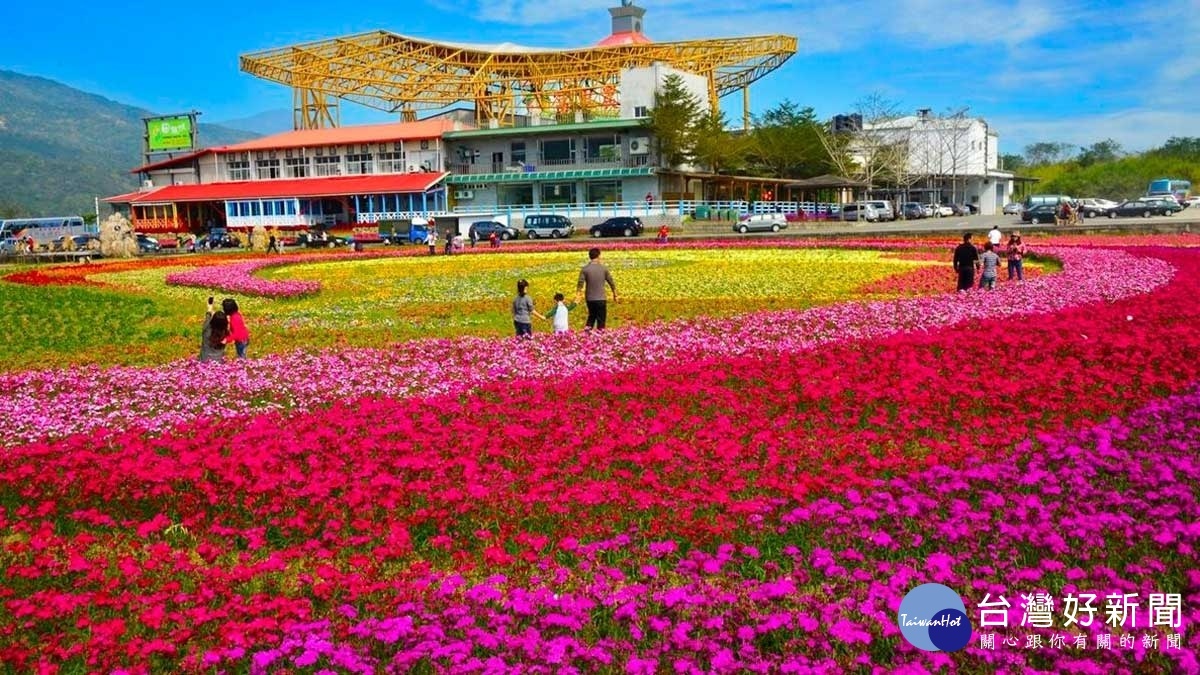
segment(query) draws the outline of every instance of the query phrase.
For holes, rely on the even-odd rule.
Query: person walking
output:
[[[993,249],[997,249],[1000,247],[1002,240],[1002,233],[998,224],[994,224],[992,229],[988,233],[988,242],[992,244]]]
[[[611,288],[614,304],[618,301],[617,288],[610,272],[599,260],[601,253],[600,248],[591,248],[589,252],[589,261],[581,270],[578,278],[576,300],[578,302],[580,294],[583,293],[588,311],[586,329],[604,330],[606,326],[607,312],[607,296],[606,285]]]
[[[477,243],[479,239],[479,234],[474,224],[469,227],[469,233],[470,247],[475,248]]]
[[[426,237],[425,242],[428,247],[429,255],[432,256],[436,255],[437,239],[437,233],[436,228],[430,227]]]
[[[575,307],[575,303],[567,304],[563,293],[556,293],[554,296],[555,305],[552,317],[552,328],[554,333],[565,333],[569,332],[569,312]]]
[[[527,293],[528,283],[524,278],[517,282],[517,294],[512,303],[512,316],[516,337],[528,339],[532,339],[532,317],[536,316],[543,320],[547,318],[536,311],[533,300]]]
[[[222,310],[227,318],[229,330],[228,340],[234,342],[237,358],[246,359],[246,352],[250,337],[249,333],[238,305],[234,299],[226,298],[222,303]]]
[[[281,253],[281,249],[279,247],[279,241],[275,235],[269,235],[267,254],[274,253],[278,254]]]
[[[1020,235],[1019,231],[1014,231],[1010,236],[1007,246],[1007,260],[1008,280],[1012,281],[1015,275],[1018,281],[1023,281],[1023,259],[1027,250]]]
[[[954,269],[958,275],[958,281],[957,288],[958,292],[966,292],[974,286],[974,275],[976,270],[980,265],[979,252],[971,242],[971,233],[963,233],[963,243],[957,246],[954,252],[953,263]]]

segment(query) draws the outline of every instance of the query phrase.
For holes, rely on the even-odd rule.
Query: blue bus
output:
[[[1147,192],[1147,196],[1169,196],[1173,197],[1181,204],[1191,197],[1191,184],[1189,180],[1161,178],[1150,182]]]
[[[0,240],[32,237],[38,246],[47,245],[64,236],[73,236],[86,233],[88,231],[82,217],[76,216],[69,217],[29,218],[0,219]]]

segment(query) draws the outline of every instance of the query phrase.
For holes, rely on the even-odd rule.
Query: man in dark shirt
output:
[[[577,297],[586,287],[585,296],[588,313],[586,328],[604,329],[606,325],[607,305],[607,293],[605,284],[612,289],[613,301],[617,302],[617,291],[612,276],[606,267],[599,262],[600,248],[592,248],[589,252],[589,263],[582,268],[579,275],[577,285]]]
[[[963,238],[963,243],[956,247],[954,252],[953,265],[958,275],[957,291],[964,292],[973,287],[975,271],[981,265],[978,251],[974,245],[970,243],[971,233],[964,233]]]

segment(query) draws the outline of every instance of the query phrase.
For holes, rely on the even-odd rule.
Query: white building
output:
[[[927,108],[914,115],[901,117],[886,122],[863,125],[863,145],[879,153],[881,147],[897,154],[890,160],[893,166],[885,171],[887,187],[895,194],[926,203],[962,203],[976,206],[981,214],[992,215],[1000,212],[1004,204],[1011,201],[1014,185],[1014,174],[1000,170],[997,133],[985,120],[962,115],[932,116]],[[860,149],[857,159],[861,162],[865,153]]]

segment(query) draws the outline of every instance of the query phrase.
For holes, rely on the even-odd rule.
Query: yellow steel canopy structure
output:
[[[473,103],[478,125],[512,126],[519,115],[535,109],[565,117],[580,111],[589,115],[611,114],[618,104],[621,71],[660,63],[707,79],[710,104],[716,109],[720,97],[740,89],[748,92],[748,85],[785,63],[797,50],[797,40],[794,36],[774,35],[604,46],[559,50],[522,47],[514,45],[471,45],[421,40],[384,31],[374,31],[241,55],[240,66],[244,72],[294,88],[296,129],[337,126],[338,102],[344,99],[389,112],[400,112],[406,120],[416,119],[416,111],[442,108],[464,102]]]

